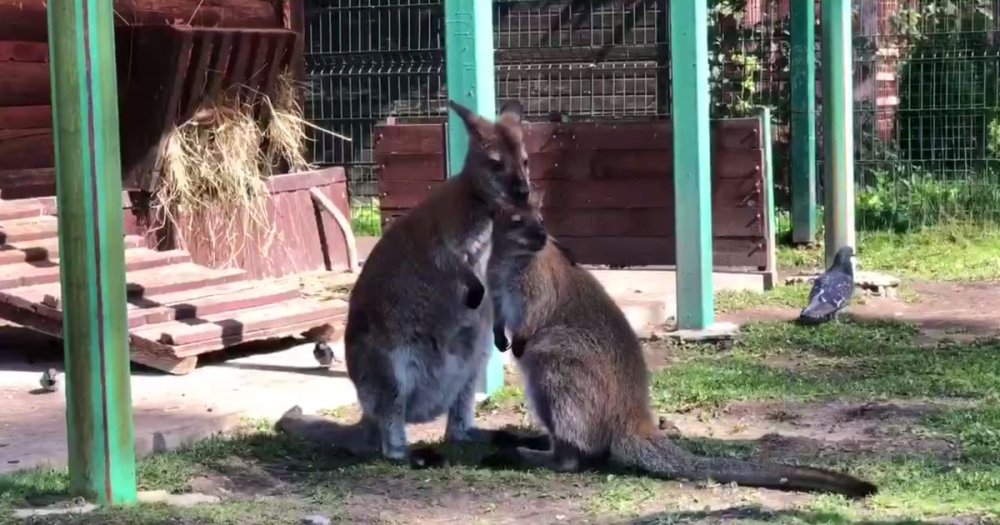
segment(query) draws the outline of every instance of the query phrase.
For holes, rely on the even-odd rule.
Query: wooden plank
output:
[[[54,167],[54,148],[53,135],[51,129],[39,129],[10,130],[0,130],[0,170],[13,170],[43,168]]]
[[[34,217],[38,217],[44,214],[44,207],[36,201],[0,200],[0,221],[22,219]]]
[[[231,282],[245,278],[246,272],[241,269],[211,269],[192,263],[172,265],[169,269],[156,269],[133,272],[127,276],[127,289],[130,297],[144,297],[155,294],[162,294],[195,288],[223,284]]]
[[[164,268],[156,268],[131,272],[126,277],[129,302],[135,302],[138,298],[224,284],[243,279],[246,271],[238,269],[214,270],[192,263],[180,263]],[[7,296],[15,296],[28,303],[36,303],[59,304],[61,296],[59,283],[13,288],[5,291]]]
[[[229,337],[241,337],[245,332],[279,327],[324,318],[334,314],[341,306],[322,306],[311,300],[295,299],[273,305],[206,316],[202,318],[172,321],[144,327],[133,332],[135,336],[176,346]]]
[[[58,259],[48,261],[34,261],[0,265],[0,289],[5,289],[59,282],[60,273]],[[126,269],[130,271],[138,271],[188,261],[189,257],[184,251],[167,251],[163,252],[151,250],[144,248],[134,248],[126,251]]]
[[[271,2],[267,0],[114,0],[115,24],[119,26],[162,25],[182,23],[195,26],[249,28],[271,28],[280,26],[280,20]],[[46,3],[54,0],[0,0],[0,33],[5,39],[43,42],[47,40]]]
[[[635,151],[573,151],[558,151],[529,154],[529,168],[532,181],[552,179],[570,180],[650,178],[668,181],[672,180],[672,153],[666,150],[656,151],[651,150]],[[723,179],[742,179],[751,178],[762,179],[760,169],[764,153],[760,150],[720,150],[713,155],[714,162],[712,168],[714,178]]]
[[[36,197],[56,196],[55,171],[52,167],[45,168],[9,170],[0,169],[0,188],[4,199],[20,199]]]
[[[580,210],[565,208],[544,209],[545,228],[554,236],[589,237],[619,236],[628,237],[673,237],[675,225],[673,208],[667,206],[659,208],[633,208],[629,209],[607,208]],[[763,236],[765,225],[761,214],[758,210],[750,208],[739,208],[723,213],[717,210],[713,215],[713,237],[748,236]]]
[[[50,69],[49,64],[42,62],[6,62],[0,62],[0,106],[44,105],[49,103],[50,95]]]
[[[405,154],[442,154],[444,150],[444,124],[397,124],[395,125],[379,125],[375,127],[375,162],[381,164],[387,163],[390,156]]]
[[[255,308],[291,300],[299,297],[300,291],[294,284],[266,283],[255,283],[255,286],[234,292],[214,295],[172,303],[166,303],[162,306],[147,308],[133,308],[128,315],[130,329],[145,325],[208,316],[235,310]]]
[[[11,244],[28,241],[47,239],[56,237],[58,233],[57,217],[49,216],[42,216],[34,218],[4,221],[0,222],[0,243]]]
[[[0,248],[0,265],[6,264],[44,260],[57,257],[59,252],[58,236],[48,239],[5,245]],[[144,245],[144,239],[139,236],[125,236],[125,249],[140,247]]]
[[[676,239],[660,237],[559,237],[559,241],[572,250],[578,261],[583,264],[596,264],[617,266],[676,265]],[[747,238],[713,238],[713,263],[715,267],[730,268],[761,267],[765,266],[767,257],[763,239]]]
[[[376,165],[378,182],[399,180],[420,181],[442,181],[446,179],[446,165],[442,154],[400,154],[394,155],[384,164]]]
[[[672,122],[668,120],[638,120],[633,121],[550,123],[544,122],[530,122],[525,125],[525,145],[528,153],[569,150],[577,151],[638,150],[672,150]],[[376,162],[382,163],[385,156],[404,154],[440,154],[444,148],[444,123],[439,123],[379,125],[375,127]],[[760,150],[763,146],[759,120],[751,118],[721,119],[711,121],[713,146],[717,150]]]
[[[0,107],[0,130],[23,129],[38,129],[51,128],[52,122],[51,105],[30,105],[28,106],[18,106]]]
[[[29,62],[48,63],[49,59],[48,44],[45,42],[40,42],[9,40],[0,41],[0,62]]]
[[[346,308],[343,307],[321,318],[272,328],[248,331],[240,335],[228,336],[218,339],[214,339],[173,347],[174,354],[180,357],[193,356],[238,345],[246,342],[279,339],[289,337],[304,337],[307,333],[321,326],[341,326],[339,330],[332,328],[335,333],[334,339],[343,337],[343,325],[346,321]]]
[[[533,180],[534,189],[542,193],[545,208],[593,209],[598,208],[661,208],[672,204],[675,190],[669,181],[645,178],[628,180],[589,180],[579,181],[557,180]],[[389,181],[381,184],[381,207],[389,209],[410,209],[420,202],[435,188],[444,182],[420,181]],[[732,184],[718,184],[713,187],[713,206],[723,209],[760,206],[762,201],[761,188],[753,181],[738,181]]]

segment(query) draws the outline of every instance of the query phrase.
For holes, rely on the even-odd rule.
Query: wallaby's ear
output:
[[[449,106],[459,117],[463,122],[470,136],[470,139],[477,142],[483,142],[489,137],[495,125],[476,114],[466,107],[458,103],[453,100],[449,100]]]
[[[534,209],[540,209],[543,204],[544,200],[544,190],[535,189],[529,194],[528,201],[529,205]]]
[[[504,103],[501,107],[499,113],[499,121],[515,125],[522,124],[524,113],[523,105],[518,101],[512,100]]]

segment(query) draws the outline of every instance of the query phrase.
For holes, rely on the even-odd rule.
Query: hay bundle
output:
[[[269,195],[267,180],[279,166],[291,172],[310,168],[303,155],[306,137],[303,118],[295,87],[287,74],[281,76],[273,101],[266,96],[231,94],[204,104],[190,120],[176,127],[168,136],[164,156],[164,168],[157,187],[157,216],[161,226],[174,226],[183,249],[194,243],[207,246],[214,259],[208,262],[214,266],[232,266],[249,244],[267,254],[277,235],[267,206]]]

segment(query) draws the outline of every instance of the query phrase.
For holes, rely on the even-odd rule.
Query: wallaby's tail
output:
[[[672,479],[686,479],[694,481],[712,480],[721,483],[735,483],[739,485],[785,490],[818,491],[838,493],[853,498],[865,497],[877,492],[877,487],[870,483],[848,475],[818,468],[794,466],[771,462],[748,461],[731,458],[714,458],[695,455],[673,443],[666,436],[657,435],[652,437],[624,436],[612,444],[611,457],[614,462],[622,466],[636,468],[657,476]]]

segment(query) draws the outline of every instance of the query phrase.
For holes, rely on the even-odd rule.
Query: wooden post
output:
[[[673,94],[672,107],[676,218],[677,268],[677,314],[678,328],[698,330],[707,328],[714,323],[711,187],[711,154],[709,112],[710,96],[708,78],[709,72],[707,23],[708,25],[707,0],[670,1],[671,60]]]
[[[832,263],[836,251],[843,246],[855,247],[854,186],[853,90],[851,70],[853,57],[852,50],[852,8],[850,0],[824,0],[822,4],[822,79],[824,139],[825,251],[827,267]]]
[[[480,115],[491,116],[496,114],[496,107],[492,7],[492,0],[445,0],[446,58],[446,82],[449,98],[464,105]],[[461,120],[451,111],[448,120],[447,159],[449,177],[459,172],[467,154],[468,138]],[[489,396],[503,386],[503,362],[501,353],[492,350],[483,378],[482,392]]]
[[[816,81],[815,30],[816,17],[814,0],[800,0],[791,4],[791,55],[790,59],[791,79],[791,162],[792,238],[795,243],[814,243],[817,229],[816,191],[816,114],[815,85]]]
[[[126,319],[126,290],[118,109],[112,4],[106,0],[63,0],[48,3],[49,42],[51,57],[53,124],[56,152],[57,193],[65,358],[70,492],[106,505],[133,503],[137,496],[133,424],[131,404],[129,346]]]

